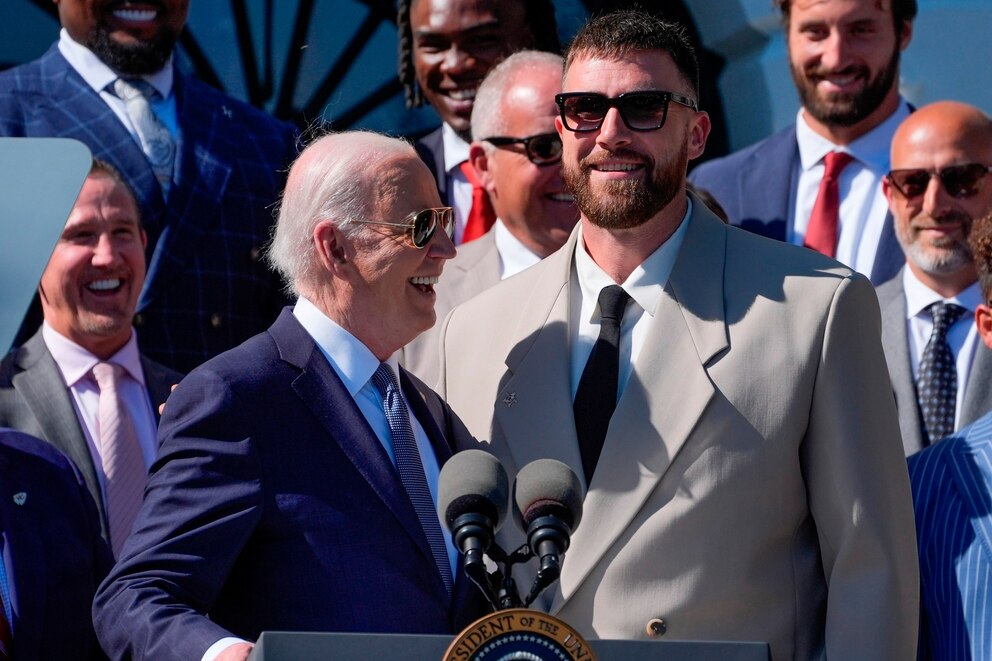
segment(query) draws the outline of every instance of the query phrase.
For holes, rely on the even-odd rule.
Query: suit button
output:
[[[662,636],[666,633],[667,625],[663,619],[659,618],[653,618],[646,624],[646,632],[648,636],[653,638]]]
[[[223,324],[223,316],[219,313],[213,313],[210,318],[209,322],[212,328],[220,328]]]
[[[256,262],[260,260],[261,254],[261,249],[258,247],[253,247],[250,251],[249,256],[252,262]]]

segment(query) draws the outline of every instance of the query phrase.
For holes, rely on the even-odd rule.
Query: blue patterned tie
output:
[[[947,331],[967,310],[959,305],[937,302],[928,307],[933,319],[933,330],[921,358],[917,387],[919,404],[923,417],[929,445],[935,443],[954,431],[954,426],[957,384],[955,359],[946,339]]]
[[[413,505],[425,534],[448,595],[452,593],[453,581],[446,547],[435,505],[430,492],[411,424],[407,406],[400,392],[396,378],[391,368],[382,362],[373,375],[371,381],[383,399],[385,413],[392,439],[397,468],[403,485]]]
[[[155,115],[150,105],[150,100],[161,98],[159,93],[144,79],[127,79],[119,78],[112,84],[116,95],[124,101],[127,113],[138,136],[140,145],[147,158],[160,185],[164,197],[168,196],[173,173],[175,154],[175,142],[170,132],[163,122]]]

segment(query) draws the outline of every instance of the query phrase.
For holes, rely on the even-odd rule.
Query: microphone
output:
[[[444,464],[439,476],[438,489],[438,511],[445,526],[451,532],[455,546],[463,556],[465,572],[478,585],[496,610],[496,598],[488,577],[483,555],[492,545],[495,534],[501,526],[507,514],[509,495],[509,481],[504,467],[494,456],[481,450],[466,450],[455,454]]]
[[[519,471],[514,484],[515,519],[527,535],[527,542],[533,554],[539,558],[540,566],[534,583],[524,605],[529,605],[545,589],[560,577],[561,556],[568,548],[572,532],[578,527],[582,513],[582,503],[584,496],[578,477],[565,463],[552,459],[540,459],[526,465]]]

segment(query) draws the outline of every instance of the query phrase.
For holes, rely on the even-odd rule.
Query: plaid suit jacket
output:
[[[273,222],[273,206],[284,184],[287,165],[296,153],[295,129],[176,70],[174,87],[179,128],[179,161],[167,203],[140,146],[95,91],[75,72],[54,45],[41,58],[0,74],[0,136],[69,137],[85,143],[95,155],[118,168],[136,194],[148,236],[148,271],[135,318],[142,352],[160,362],[183,372],[269,327],[286,301],[278,278],[267,269],[260,254]]]

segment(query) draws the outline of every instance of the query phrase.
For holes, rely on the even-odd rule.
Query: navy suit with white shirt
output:
[[[98,637],[112,658],[199,660],[207,649],[230,636],[252,641],[265,629],[450,634],[481,614],[479,601],[465,580],[456,580],[454,595],[449,597],[416,514],[383,442],[363,410],[364,387],[355,392],[363,368],[371,376],[368,357],[357,350],[343,355],[331,346],[332,365],[322,333],[300,307],[314,307],[302,299],[295,314],[287,308],[268,331],[194,369],[171,396],[160,427],[161,455],[152,469],[144,505],[120,560],[95,597],[94,614]],[[420,381],[399,370],[401,388],[439,467],[451,453],[455,436],[464,433],[443,401]]]
[[[921,625],[920,658],[935,661],[966,661],[992,658],[992,412],[944,440],[910,457],[908,462],[913,494],[920,561],[921,597]]]
[[[797,186],[803,167],[796,123],[792,124],[764,140],[727,156],[702,163],[690,173],[689,181],[713,195],[727,213],[730,223],[757,234],[782,241],[801,243],[803,232],[797,227],[796,214],[797,200]],[[857,225],[859,234],[845,237],[845,206],[841,201],[841,245],[836,258],[862,273],[876,286],[891,279],[906,262],[895,233],[893,219],[886,207],[879,181],[888,169],[888,149],[895,129],[911,108],[903,104],[897,112],[868,134],[848,146],[848,150],[857,158],[861,147],[875,163],[867,166],[860,163],[849,165],[839,182],[842,197],[852,174],[860,167],[861,184],[869,198],[871,210],[860,207],[856,213],[865,215]],[[876,181],[878,191],[867,190],[865,181]],[[816,188],[806,202],[811,210]],[[813,136],[811,143],[825,139]],[[823,165],[811,165],[821,170]]]
[[[140,330],[141,350],[157,361],[184,372],[268,327],[286,301],[279,282],[260,258],[260,249],[268,238],[273,219],[272,208],[284,184],[285,168],[296,154],[295,129],[185,74],[170,63],[177,149],[175,169],[167,198],[138,142],[105,99],[68,61],[56,42],[41,58],[0,73],[0,137],[72,137],[88,145],[94,156],[115,166],[135,195],[148,237],[146,279],[138,304],[135,324]],[[79,44],[75,50],[111,83],[114,74]]]

